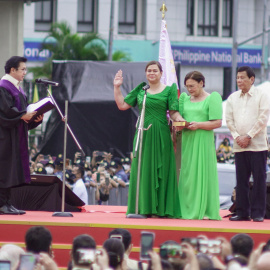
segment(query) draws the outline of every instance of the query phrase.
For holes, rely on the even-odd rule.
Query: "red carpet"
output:
[[[86,207],[86,212],[78,213],[72,213],[74,217],[53,217],[51,212],[41,212],[27,211],[26,215],[16,216],[0,215],[0,244],[11,242],[24,247],[24,237],[25,233],[30,226],[42,225],[47,227],[51,232],[53,236],[53,248],[55,255],[55,259],[60,267],[66,267],[69,259],[69,254],[71,247],[73,238],[80,234],[86,233],[93,236],[100,247],[107,238],[109,231],[115,228],[127,228],[132,234],[134,247],[133,250],[133,257],[137,258],[139,254],[140,234],[141,230],[147,230],[155,232],[156,236],[155,241],[155,247],[158,248],[161,243],[167,240],[173,240],[178,241],[183,237],[195,237],[201,233],[211,238],[222,236],[229,239],[235,234],[240,233],[248,233],[254,240],[256,245],[261,242],[264,242],[270,239],[270,220],[266,220],[262,223],[246,222],[230,222],[228,218],[223,218],[222,221],[204,220],[157,219],[156,218],[142,219],[127,219],[125,215],[126,206],[104,206],[90,205]],[[222,217],[230,213],[227,211],[221,210]]]

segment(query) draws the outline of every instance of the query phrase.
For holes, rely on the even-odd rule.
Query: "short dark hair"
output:
[[[201,72],[197,71],[192,71],[187,74],[186,75],[184,81],[184,85],[186,85],[186,81],[189,79],[192,79],[198,82],[199,84],[202,80],[203,84],[203,87],[205,87],[205,78]]]
[[[27,58],[18,56],[14,56],[12,57],[6,61],[5,67],[4,67],[5,69],[5,73],[8,74],[11,72],[11,68],[13,68],[18,69],[20,65],[21,62],[27,62]]]
[[[125,250],[126,251],[127,251],[132,241],[132,237],[129,231],[125,229],[119,228],[117,228],[109,232],[109,237],[111,237],[111,235],[121,235],[122,237],[122,242],[124,246]]]
[[[237,254],[242,255],[248,258],[250,255],[252,251],[254,244],[253,239],[247,234],[237,234],[231,238],[230,243],[231,241],[232,250],[233,254]]]
[[[111,239],[107,239],[103,244],[103,248],[107,251],[109,258],[109,266],[113,268],[115,268],[122,263],[124,256],[124,247],[123,243],[119,240],[114,238],[109,238]]]
[[[38,253],[43,252],[50,253],[50,249],[52,242],[52,236],[49,230],[43,226],[34,226],[29,229],[26,233],[25,238],[26,250],[29,252]]]
[[[73,239],[72,250],[71,255],[72,253],[72,257],[76,265],[77,263],[78,265],[79,255],[77,251],[79,249],[84,249],[82,248],[91,249],[96,249],[96,243],[93,237],[87,234],[81,234],[83,235],[79,235]]]
[[[199,265],[200,270],[206,270],[213,269],[214,267],[212,260],[205,254],[201,253],[200,253],[196,255]]]
[[[146,72],[148,67],[151,65],[157,65],[161,73],[162,72],[163,72],[162,66],[161,66],[160,62],[156,61],[153,60],[153,61],[148,62],[145,68],[145,72]]]
[[[244,72],[244,70],[247,74],[247,75],[249,78],[254,77],[255,80],[255,73],[253,69],[251,67],[247,66],[242,66],[237,69],[237,73],[240,72]]]
[[[79,169],[78,170],[81,175],[82,178],[84,175],[84,168],[81,166],[76,164],[76,165],[73,166]]]

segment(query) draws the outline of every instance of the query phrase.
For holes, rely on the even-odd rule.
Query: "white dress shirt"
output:
[[[227,125],[234,139],[234,143],[233,148],[234,152],[253,151],[261,151],[268,150],[267,133],[267,124],[269,116],[270,110],[270,103],[268,94],[264,91],[257,88],[252,85],[250,89],[246,94],[239,90],[231,94],[227,100],[226,109],[226,119]],[[246,148],[242,148],[237,144],[236,140],[237,136],[248,135],[252,138],[250,144]]]
[[[9,74],[5,74],[2,78],[2,80],[8,80],[10,82],[19,90],[20,81],[19,81],[10,75]]]
[[[82,179],[78,179],[74,184],[72,190],[85,204],[86,205],[88,205],[88,196],[86,188],[84,183]]]

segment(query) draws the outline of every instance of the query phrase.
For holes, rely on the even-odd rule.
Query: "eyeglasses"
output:
[[[23,72],[23,73],[27,73],[27,69],[26,68],[22,68],[22,69],[17,68],[17,70],[19,70]]]
[[[185,85],[185,88],[188,89],[194,89],[195,87],[195,85]]]

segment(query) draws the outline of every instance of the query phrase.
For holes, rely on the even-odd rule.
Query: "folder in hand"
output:
[[[37,113],[29,122],[33,121],[36,117],[45,113],[49,111],[55,107],[55,106],[52,101],[51,97],[46,97],[35,103],[31,104],[27,106],[27,112],[30,112],[37,111]]]

